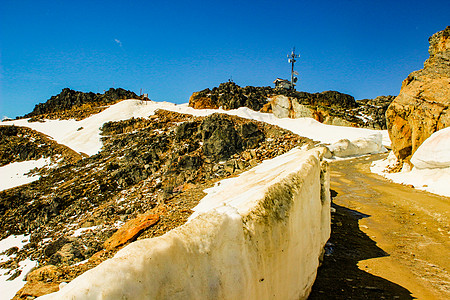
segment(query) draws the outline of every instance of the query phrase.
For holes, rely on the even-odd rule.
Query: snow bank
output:
[[[446,168],[450,168],[450,126],[434,133],[427,139],[422,143],[411,158],[411,162],[416,168],[423,169]]]
[[[45,296],[39,299],[306,299],[315,278],[320,256],[330,232],[329,174],[326,165],[320,164],[320,149],[305,151],[294,149],[284,155],[263,163],[233,179],[224,181],[214,187],[195,209],[195,214],[188,223],[171,231],[160,237],[134,242],[117,253],[114,258],[108,260],[77,278],[56,293]]]
[[[24,161],[11,163],[7,165],[0,167],[0,191],[4,190],[25,184],[30,183],[39,179],[41,175],[29,176],[26,174],[35,168],[40,168],[50,163],[50,159],[40,158],[42,159],[36,160]]]
[[[385,171],[389,166],[393,166],[398,162],[395,156],[391,151],[387,159],[374,162],[371,167],[371,171],[381,175],[397,183],[412,185],[418,189],[428,191],[440,195],[450,197],[450,126],[434,133],[426,140],[422,144],[416,151],[412,157],[410,162],[415,166],[411,169],[406,166],[400,173],[386,173]]]
[[[26,119],[3,122],[0,125],[11,125],[28,127],[41,132],[55,139],[58,143],[63,144],[78,152],[93,155],[99,152],[102,146],[100,139],[100,128],[105,122],[125,120],[134,117],[147,117],[153,114],[158,109],[162,109],[199,116],[206,116],[215,113],[222,113],[264,122],[289,130],[301,136],[307,137],[323,143],[334,143],[342,139],[347,139],[351,141],[366,138],[376,133],[381,134],[382,136],[383,145],[388,146],[391,144],[386,130],[381,131],[359,128],[336,126],[323,124],[311,118],[300,118],[296,119],[284,118],[277,118],[274,114],[257,112],[245,107],[233,110],[213,109],[195,109],[185,104],[178,105],[167,102],[161,102],[133,100],[125,100],[111,106],[105,110],[88,118],[79,121],[71,120],[47,120],[44,122],[30,122]]]
[[[384,152],[386,151],[382,144],[382,134],[374,134],[364,138],[359,138],[353,141],[346,139],[339,140],[338,142],[334,143],[328,147],[332,154],[338,157],[346,157]]]
[[[19,262],[19,266],[18,271],[22,272],[14,280],[8,280],[13,274],[10,269],[0,269],[0,300],[8,300],[14,297],[14,295],[26,284],[25,278],[32,268],[34,268],[37,264],[36,262],[31,260],[27,258],[24,260]],[[0,241],[0,253],[1,253],[11,248],[16,247],[20,250],[24,246],[29,243],[30,236],[20,235],[16,236],[12,235]],[[5,262],[14,257],[15,253],[9,256],[4,254],[0,255],[0,263]]]

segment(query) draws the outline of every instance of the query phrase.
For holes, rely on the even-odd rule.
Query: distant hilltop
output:
[[[133,92],[120,88],[111,88],[103,94],[90,92],[87,93],[73,90],[65,87],[58,95],[53,96],[44,103],[40,103],[36,105],[32,112],[24,116],[28,118],[42,117],[44,118],[53,119],[62,118],[60,119],[70,118],[83,119],[91,114],[100,112],[102,110],[101,106],[113,104],[125,99],[136,99],[141,98]]]
[[[353,96],[335,91],[326,91],[318,93],[310,93],[281,88],[247,86],[242,88],[231,80],[211,89],[206,89],[193,93],[189,100],[189,106],[198,109],[215,109],[220,108],[228,110],[246,107],[256,111],[271,113],[280,118],[296,118],[309,117],[325,124],[344,126],[360,127],[376,129],[386,129],[385,111],[395,96],[380,96],[374,99],[355,100]],[[24,116],[31,122],[39,121],[43,119],[73,119],[80,120],[100,112],[110,105],[126,99],[139,99],[143,98],[133,92],[120,88],[111,88],[103,94],[90,92],[86,93],[65,88],[58,95],[53,96],[44,103],[37,104],[32,112]]]
[[[385,112],[387,108],[395,97],[393,96],[380,96],[374,99],[367,99],[356,101],[353,96],[335,91],[326,91],[318,93],[310,93],[297,91],[289,89],[265,87],[255,87],[251,86],[241,87],[233,82],[229,81],[211,89],[205,89],[201,91],[193,93],[189,101],[189,106],[198,109],[216,109],[220,107],[226,110],[235,109],[242,107],[247,107],[257,111],[272,113],[276,116],[282,118],[292,118],[311,117],[322,123],[334,125],[372,128],[375,129],[386,129]]]

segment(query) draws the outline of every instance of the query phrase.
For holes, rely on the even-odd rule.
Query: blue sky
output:
[[[82,1],[40,1],[0,0],[0,116],[14,117],[30,112],[37,103],[45,101],[66,87],[82,91],[102,92],[112,87],[121,87],[138,93],[142,88],[152,100],[180,103],[187,102],[192,92],[213,87],[232,78],[238,85],[271,86],[275,77],[290,78],[290,68],[286,56],[294,45],[301,56],[295,67],[300,74],[297,90],[312,92],[335,90],[353,95],[356,99],[373,98],[379,95],[398,94],[403,79],[412,71],[421,69],[428,56],[428,37],[450,25],[450,1],[375,1],[365,0],[323,1],[177,1]]]

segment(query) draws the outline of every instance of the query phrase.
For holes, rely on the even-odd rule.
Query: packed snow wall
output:
[[[330,233],[330,206],[328,165],[320,159],[323,152],[320,148],[307,151],[296,149],[274,159],[267,161],[235,178],[227,179],[208,191],[208,195],[200,202],[189,222],[160,237],[136,241],[118,252],[115,256],[75,279],[56,293],[44,296],[39,299],[306,299],[315,279],[321,253]]]

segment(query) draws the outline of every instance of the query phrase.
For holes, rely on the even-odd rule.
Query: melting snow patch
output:
[[[101,227],[99,224],[98,226],[94,226],[88,227],[80,228],[74,231],[74,233],[70,236],[74,237],[77,237],[82,235],[84,232],[89,231],[93,231]]]
[[[37,264],[37,263],[27,258],[19,263],[19,267],[13,271],[9,269],[0,269],[0,300],[6,299],[10,299],[24,286],[26,282],[24,281],[26,276]],[[24,246],[29,243],[30,236],[20,235],[16,236],[12,235],[0,241],[0,253],[12,248],[16,247],[20,250]],[[8,256],[4,254],[0,256],[0,262],[4,262],[10,259],[15,257],[15,254]],[[12,280],[8,280],[17,272],[21,272],[18,276]]]
[[[35,168],[41,168],[50,163],[50,158],[42,158],[38,160],[33,160],[20,162],[16,162],[0,167],[0,191],[8,189],[32,182],[40,179],[39,175],[30,176],[26,175]]]
[[[413,169],[405,168],[400,172],[396,173],[388,173],[384,171],[389,167],[396,164],[397,160],[392,152],[389,155],[385,160],[377,161],[372,164],[371,171],[381,175],[397,183],[412,185],[416,188],[422,190],[445,196],[450,197],[450,127],[449,127],[436,132],[423,142],[421,146],[416,151],[410,160],[414,165]]]

